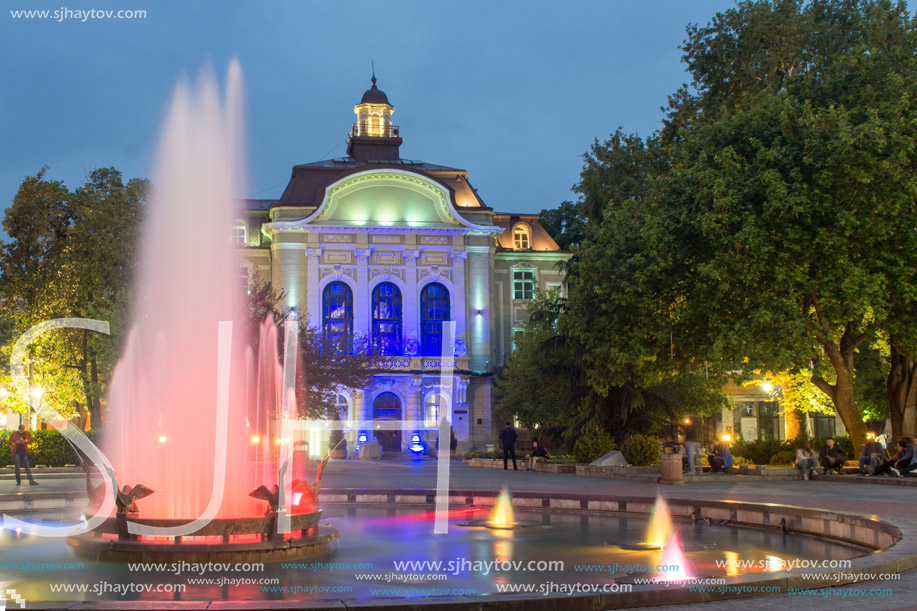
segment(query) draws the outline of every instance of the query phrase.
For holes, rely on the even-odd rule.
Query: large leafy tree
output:
[[[725,397],[707,379],[702,371],[667,371],[666,375],[625,381],[599,389],[589,381],[590,372],[582,360],[584,345],[572,332],[567,300],[555,292],[540,292],[529,306],[529,319],[505,366],[495,377],[498,416],[505,418],[515,417],[528,426],[565,430],[565,436],[570,442],[596,426],[609,432],[619,444],[632,433],[668,434],[672,424],[686,414],[705,416],[718,412],[725,404]]]
[[[593,382],[598,388],[666,367],[708,360],[715,372],[732,369],[809,372],[810,379],[831,401],[855,441],[865,438],[865,427],[855,401],[855,356],[877,330],[893,326],[899,336],[908,338],[913,324],[897,312],[914,304],[917,288],[914,266],[917,180],[915,170],[915,24],[902,3],[827,1],[745,2],[717,17],[705,28],[693,27],[683,49],[693,82],[672,96],[664,130],[646,142],[617,135],[598,153],[593,149],[580,186],[594,222],[573,277],[571,303]],[[656,154],[650,170],[624,178],[612,170],[635,151]]]
[[[65,329],[44,335],[32,344],[29,366],[30,375],[59,403],[54,406],[83,423],[88,419],[96,427],[101,423],[101,403],[124,336],[129,284],[136,262],[135,254],[143,211],[149,186],[147,180],[133,179],[125,184],[119,171],[113,168],[101,168],[91,172],[82,186],[71,192],[62,182],[45,179],[46,168],[23,182],[3,220],[3,226],[10,239],[0,251],[0,290],[3,296],[2,308],[4,317],[13,323],[10,341],[35,324],[53,318],[73,317],[109,320],[112,336],[108,337],[82,330]],[[3,351],[8,364],[10,345]]]

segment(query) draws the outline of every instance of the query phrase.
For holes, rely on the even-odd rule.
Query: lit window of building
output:
[[[516,250],[526,250],[530,249],[530,236],[528,228],[523,225],[517,225],[514,230],[514,244]]]
[[[517,301],[529,301],[534,298],[535,282],[535,275],[533,270],[513,270],[513,299]]]

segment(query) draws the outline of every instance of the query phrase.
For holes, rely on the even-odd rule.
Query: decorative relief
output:
[[[353,236],[348,234],[322,234],[321,239],[322,243],[353,243]]]
[[[401,236],[393,235],[371,235],[370,239],[372,243],[383,244],[400,244],[402,240]]]
[[[305,253],[308,258],[316,258],[320,256],[322,252],[322,248],[306,248]]]
[[[367,260],[370,256],[372,252],[371,249],[355,249],[355,253],[359,261],[363,261]]]
[[[420,255],[420,250],[402,250],[402,255],[405,260],[409,262],[417,260]]]
[[[424,254],[423,259],[423,263],[429,265],[445,264],[447,261],[446,253],[436,253]]]
[[[369,268],[369,279],[372,280],[380,275],[384,279],[389,280],[394,277],[403,281],[405,280],[404,269],[399,267],[383,266],[374,266]]]
[[[331,252],[326,252],[324,259],[324,263],[332,263],[347,264],[351,263],[351,253],[348,251],[333,251]]]
[[[380,264],[393,264],[398,263],[398,257],[396,253],[392,252],[383,252],[377,253],[373,256],[373,263]]]
[[[452,251],[451,254],[452,259],[455,261],[465,260],[467,257],[467,251]]]
[[[450,243],[450,239],[449,236],[420,236],[420,243],[427,245],[446,245]]]
[[[319,280],[323,279],[328,276],[332,276],[335,280],[339,280],[345,275],[355,280],[355,272],[353,268],[340,265],[330,265],[332,266],[322,265],[319,270]]]
[[[433,266],[428,268],[422,268],[418,270],[418,281],[428,277],[435,279],[444,278],[450,281],[452,280],[452,270],[448,268],[442,268],[438,266]]]

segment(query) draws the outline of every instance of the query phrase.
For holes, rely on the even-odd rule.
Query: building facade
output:
[[[362,432],[378,438],[385,451],[406,451],[415,432],[429,445],[435,442],[437,423],[446,408],[439,377],[444,364],[453,367],[452,423],[460,452],[482,448],[495,436],[491,374],[508,356],[526,318],[526,306],[537,290],[562,286],[562,274],[558,264],[569,257],[540,226],[535,215],[498,213],[484,203],[469,181],[465,170],[400,157],[401,130],[391,122],[394,108],[374,80],[354,109],[357,121],[351,126],[346,157],[294,166],[289,184],[279,200],[250,200],[231,237],[242,247],[245,275],[267,281],[285,296],[284,306],[332,339],[365,338],[385,374],[375,375],[367,388],[341,389],[337,400],[347,422],[389,420],[423,423],[394,430],[368,431],[354,425],[344,432],[351,448]],[[444,346],[446,323],[455,321],[455,340]]]

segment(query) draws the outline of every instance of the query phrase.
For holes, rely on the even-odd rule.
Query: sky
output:
[[[76,188],[93,168],[115,166],[127,177],[150,177],[159,132],[174,88],[181,79],[194,80],[202,69],[212,69],[223,82],[231,58],[239,59],[245,78],[247,158],[247,197],[279,198],[296,164],[346,155],[345,137],[354,119],[353,108],[370,84],[372,61],[381,88],[395,108],[393,122],[401,127],[401,157],[466,169],[486,204],[502,212],[536,212],[577,196],[572,191],[582,166],[582,157],[595,138],[604,139],[618,127],[645,135],[659,129],[667,96],[688,80],[679,49],[688,23],[703,23],[735,3],[724,0],[497,1],[310,2],[87,0],[4,0],[0,44],[0,207],[8,206],[24,178],[49,165],[49,176]],[[74,11],[147,11],[144,19],[80,18]],[[51,19],[13,17],[19,10],[51,10]]]

